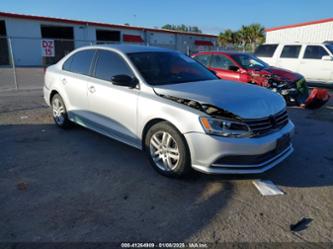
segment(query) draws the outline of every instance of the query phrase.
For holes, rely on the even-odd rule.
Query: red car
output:
[[[301,79],[303,76],[297,73],[287,70],[270,66],[266,63],[254,56],[246,53],[230,52],[201,52],[193,55],[192,57],[216,73],[219,78],[227,80],[231,80],[244,82],[249,83],[253,83],[261,86],[268,87],[270,86],[270,80],[274,78],[274,81],[283,82],[287,82],[291,83]]]

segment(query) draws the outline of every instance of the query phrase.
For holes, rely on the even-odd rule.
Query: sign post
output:
[[[55,45],[54,40],[48,39],[43,39],[41,40],[42,56],[45,57],[54,57],[55,55]]]

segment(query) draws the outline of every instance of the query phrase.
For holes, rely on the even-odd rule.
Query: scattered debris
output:
[[[17,183],[17,189],[21,191],[27,191],[28,185],[28,184],[24,182],[21,182]]]
[[[278,188],[272,181],[268,180],[257,180],[253,181],[253,183],[255,186],[263,196],[269,196],[280,195],[284,195],[285,193]]]
[[[313,219],[309,218],[305,218],[304,216],[301,220],[294,224],[291,224],[290,226],[290,230],[296,232],[298,232],[306,229],[310,223],[311,223]]]

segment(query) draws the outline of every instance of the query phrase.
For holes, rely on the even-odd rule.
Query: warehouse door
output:
[[[42,39],[49,39],[54,40],[54,48],[55,46],[54,56],[50,57],[43,57],[43,65],[48,65],[56,63],[58,61],[71,51],[74,50],[75,45],[74,44],[74,36],[73,27],[55,26],[42,25],[41,27],[41,31]]]
[[[3,65],[9,65],[9,53],[8,44],[6,36],[7,36],[5,22],[6,21],[0,20],[0,66]]]
[[[104,30],[96,30],[96,36],[97,44],[110,43],[118,43],[120,42],[120,38],[121,36],[120,31]]]

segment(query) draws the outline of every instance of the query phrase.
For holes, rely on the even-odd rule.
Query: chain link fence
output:
[[[0,91],[25,89],[41,89],[43,85],[45,68],[50,65],[54,64],[67,54],[76,48],[98,44],[116,44],[120,42],[100,41],[72,40],[66,39],[48,39],[17,37],[0,37]],[[201,47],[185,45],[182,49],[184,53],[186,53],[190,55],[201,50],[218,50],[218,47]],[[171,45],[157,44],[152,44],[152,46],[168,47],[166,48],[177,49]],[[151,45],[142,43],[141,45],[151,46]]]

